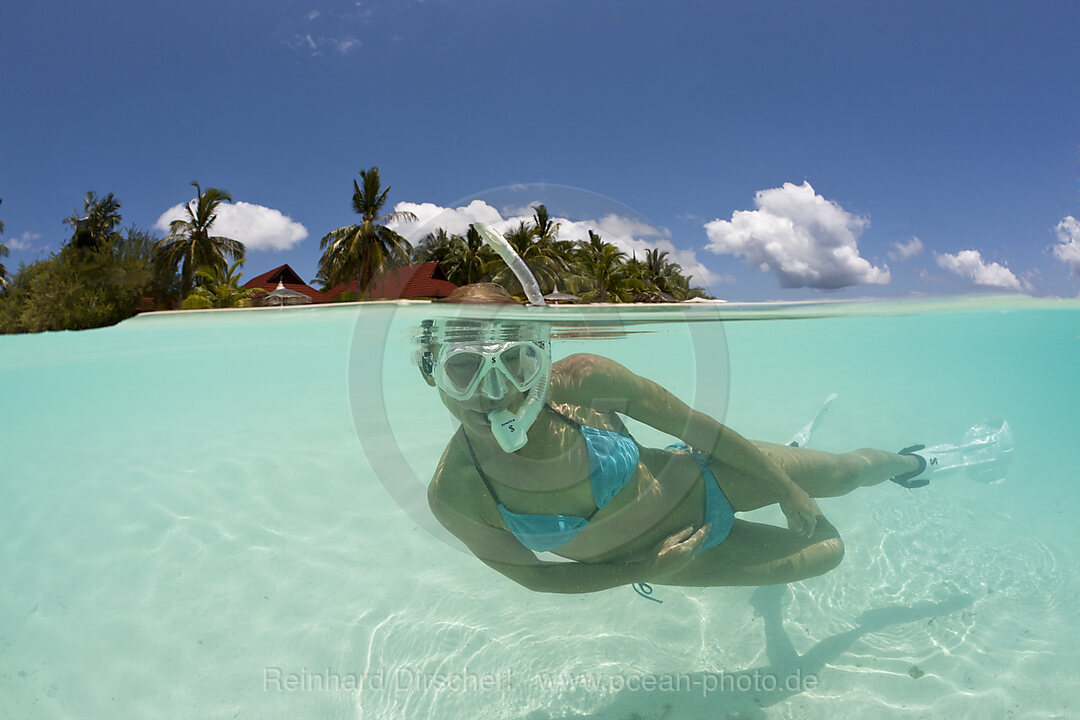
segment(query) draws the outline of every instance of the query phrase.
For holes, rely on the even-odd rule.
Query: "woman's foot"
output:
[[[916,452],[924,449],[925,445],[913,445],[899,451],[898,455],[904,457],[909,460],[909,464],[913,462],[915,466],[908,471],[890,478],[891,481],[909,489],[923,487],[929,484],[929,478],[921,477],[927,468],[927,460]]]

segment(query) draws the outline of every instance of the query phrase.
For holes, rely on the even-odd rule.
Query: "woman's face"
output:
[[[483,345],[467,345],[454,348],[440,347],[433,348],[432,356],[436,364],[434,380],[442,401],[455,417],[473,428],[489,428],[488,414],[504,409],[514,415],[519,411],[530,389],[542,371],[541,351],[532,343],[496,343]],[[455,388],[456,392],[447,392],[450,386]]]
[[[453,321],[440,326],[428,336],[421,365],[426,382],[439,390],[441,401],[470,430],[490,430],[489,415],[500,410],[518,416],[526,402],[531,388],[541,381],[550,366],[550,354],[546,339],[546,331],[539,332],[534,325],[506,323],[496,325],[466,321]]]

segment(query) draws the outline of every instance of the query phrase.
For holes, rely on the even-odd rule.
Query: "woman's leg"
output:
[[[876,449],[859,449],[842,455],[755,441],[756,445],[767,458],[780,466],[792,480],[812,497],[818,498],[844,495],[859,487],[873,485],[918,468],[920,462],[914,457]],[[759,480],[745,477],[719,459],[713,459],[709,465],[720,486],[736,511],[748,511],[778,502],[779,498],[771,487]]]
[[[837,530],[824,516],[818,515],[814,534],[807,538],[777,526],[736,519],[729,535],[722,543],[701,553],[692,563],[675,573],[649,581],[657,584],[696,586],[742,585],[751,586],[788,583],[823,574],[836,567],[844,556],[844,546]],[[858,487],[880,483],[889,478],[918,468],[918,459],[876,449],[863,449],[839,455],[763,442],[754,443],[767,458],[782,467],[791,479],[813,497],[831,497],[846,494]],[[773,489],[758,479],[743,476],[718,458],[709,462],[709,469],[736,512],[747,511],[779,502],[779,498]]]
[[[822,516],[818,516],[816,531],[809,539],[779,527],[736,519],[730,534],[722,543],[703,552],[689,565],[674,573],[648,581],[654,584],[703,587],[712,586],[752,586],[788,583],[823,574],[837,566],[843,558],[844,546],[834,526]]]

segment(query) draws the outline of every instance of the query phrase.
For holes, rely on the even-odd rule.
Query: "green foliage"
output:
[[[237,307],[250,307],[252,299],[256,293],[262,291],[242,288],[239,283],[240,267],[245,261],[239,260],[224,269],[216,266],[204,266],[195,271],[198,286],[185,298],[181,306],[184,309],[226,308]]]
[[[179,266],[181,297],[187,296],[193,288],[196,269],[205,266],[226,268],[226,255],[241,261],[245,255],[245,246],[232,238],[211,235],[211,229],[217,218],[217,211],[221,203],[232,202],[232,197],[226,190],[212,187],[203,192],[197,181],[190,184],[198,190],[195,202],[186,204],[187,219],[179,219],[170,223],[170,235],[157,243],[156,251],[159,263],[173,271]]]
[[[611,244],[604,242],[598,234],[589,229],[589,240],[579,243],[575,256],[575,272],[574,277],[584,282],[585,288],[578,293],[583,300],[590,302],[601,302],[624,301],[631,299],[635,290],[639,289],[640,283],[634,283],[625,270],[626,254]]]
[[[354,180],[352,207],[361,218],[361,223],[339,228],[325,235],[320,242],[320,249],[324,251],[319,261],[317,281],[327,288],[343,282],[355,283],[357,295],[364,296],[377,276],[387,270],[407,264],[412,250],[407,240],[386,225],[391,222],[416,221],[416,216],[409,212],[383,212],[390,187],[382,188],[378,167],[358,171],[363,181],[362,187]]]
[[[192,293],[187,296],[181,304],[181,309],[186,310],[197,310],[214,308],[215,306],[211,298],[207,296],[202,288],[196,288]]]
[[[120,225],[121,217],[119,210],[122,205],[112,192],[101,198],[92,190],[86,193],[84,200],[83,215],[71,215],[63,221],[73,227],[73,235],[68,244],[80,249],[98,249],[103,243],[118,238],[116,228]]]
[[[0,291],[7,287],[8,281],[8,275],[7,270],[3,263],[0,263]],[[0,242],[0,260],[9,254],[9,250],[6,245]],[[4,225],[2,221],[0,221],[0,234],[4,233]],[[2,204],[2,199],[0,199],[0,204]]]
[[[486,270],[494,265],[497,258],[496,253],[486,245],[475,229],[470,227],[465,236],[449,235],[442,227],[433,233],[429,233],[418,245],[414,254],[414,262],[418,263],[438,261],[446,272],[448,280],[457,285],[464,285],[483,281],[486,276]]]
[[[507,231],[504,235],[510,245],[521,258],[536,278],[542,292],[547,293],[551,292],[559,278],[568,272],[573,262],[573,244],[558,241],[559,225],[550,221],[545,205],[533,207],[534,217],[533,222],[521,221],[518,226]],[[520,297],[525,293],[512,271],[496,256],[485,269],[492,277],[492,281],[501,285],[511,294]]]
[[[153,249],[157,238],[132,226],[124,232],[113,232],[95,246],[81,246],[70,240],[60,251],[45,259],[22,265],[0,298],[0,333],[32,332],[86,329],[114,324],[133,315],[141,297],[159,297],[176,286],[175,277],[154,262]]]
[[[503,235],[533,273],[544,293],[552,292],[557,282],[566,291],[579,295],[584,301],[618,303],[658,297],[661,292],[680,300],[708,296],[701,287],[690,287],[690,278],[684,275],[680,266],[667,260],[668,252],[648,249],[644,261],[627,258],[626,253],[605,241],[595,231],[589,231],[589,240],[575,243],[558,239],[559,224],[551,220],[545,205],[536,205],[532,221],[523,221]],[[484,244],[471,227],[466,237],[448,235],[443,228],[429,234],[419,243],[414,256],[414,262],[440,261],[449,280],[458,285],[490,280],[503,286],[510,294],[522,297],[523,290],[512,272],[493,251]]]

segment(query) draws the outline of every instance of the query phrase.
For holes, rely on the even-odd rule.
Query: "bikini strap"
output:
[[[477,471],[492,497],[496,503],[501,505],[501,501],[498,498],[486,474],[481,467],[476,456],[473,448],[464,429],[465,428],[461,428],[461,434],[465,442],[467,449]]]
[[[470,456],[479,475],[497,505],[503,506],[494,490],[488,477],[481,467],[476,456],[473,448],[464,429],[461,427],[460,432]],[[585,519],[587,521],[591,520],[599,511],[601,507],[597,506],[594,509]],[[548,406],[556,414],[564,418],[569,422],[574,424],[572,420],[564,416]]]

